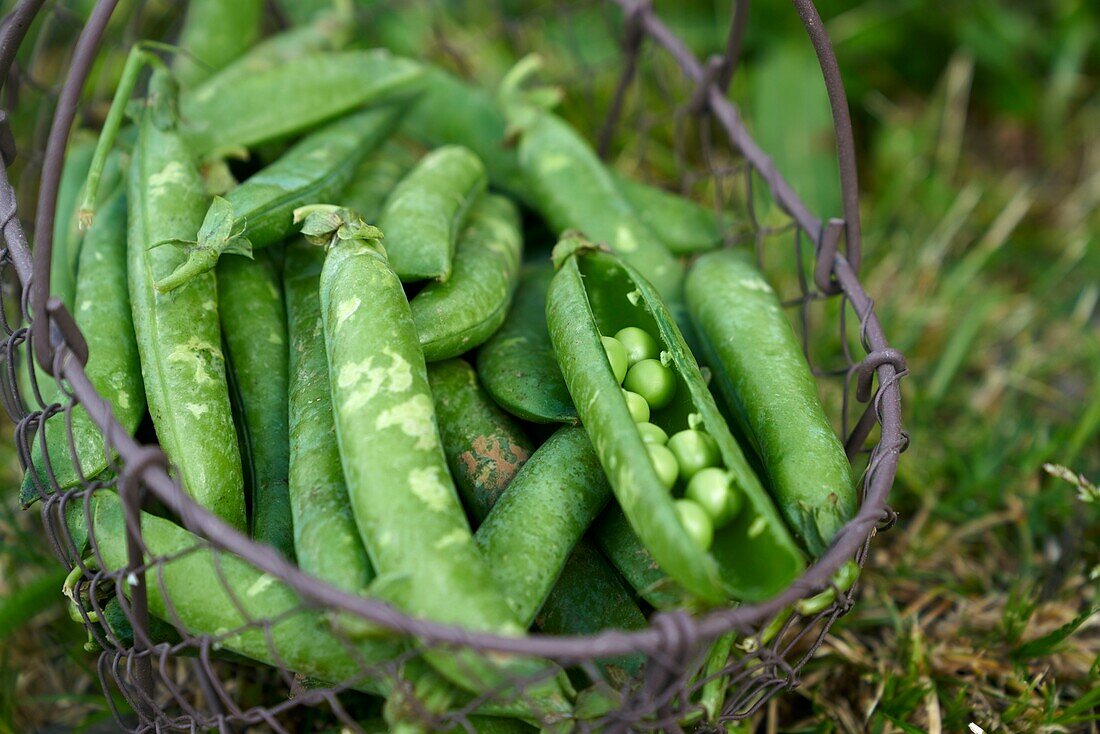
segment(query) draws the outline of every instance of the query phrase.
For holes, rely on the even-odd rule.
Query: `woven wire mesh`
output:
[[[725,53],[699,62],[645,2],[532,3],[518,13],[513,3],[415,4],[430,19],[424,56],[474,79],[493,79],[503,69],[480,65],[463,49],[493,41],[515,54],[538,50],[568,94],[563,113],[594,141],[608,160],[632,176],[656,181],[733,215],[725,237],[730,247],[750,248],[793,312],[805,353],[863,484],[861,509],[822,558],[784,593],[766,603],[722,609],[697,618],[678,611],[655,613],[644,632],[610,631],[587,637],[496,638],[408,617],[377,600],[349,595],[304,575],[271,549],[250,541],[192,503],[175,481],[147,426],[133,439],[117,424],[85,375],[86,348],[69,312],[34,285],[47,281],[54,201],[72,117],[93,128],[101,119],[125,50],[139,37],[169,38],[180,14],[172,2],[135,1],[115,3],[21,1],[6,15],[0,39],[0,72],[4,73],[0,206],[4,346],[3,393],[23,465],[28,468],[50,422],[63,422],[71,440],[67,456],[46,456],[44,478],[37,487],[46,536],[73,575],[67,589],[99,655],[103,688],[124,724],[134,730],[191,730],[261,724],[277,731],[320,730],[335,720],[360,731],[384,713],[422,720],[433,727],[475,729],[478,709],[503,708],[543,685],[556,668],[540,664],[528,679],[485,684],[481,696],[460,695],[428,710],[415,690],[426,657],[489,651],[554,662],[576,682],[612,702],[591,718],[575,722],[578,730],[671,730],[721,724],[750,716],[772,696],[794,684],[832,625],[853,603],[855,590],[835,590],[835,602],[808,617],[791,611],[796,602],[824,591],[841,563],[853,558],[863,565],[872,535],[896,519],[885,503],[906,438],[900,424],[899,378],[905,373],[904,357],[889,347],[858,277],[860,245],[853,148],[843,91],[821,22],[808,0],[795,0],[820,59],[834,108],[845,206],[840,218],[822,220],[806,208],[752,140],[726,94],[748,17],[748,0],[736,4]],[[56,462],[80,463],[71,443],[73,413],[86,409],[103,432],[108,471],[63,488],[51,467]],[[302,628],[323,629],[333,665],[311,665],[299,643]],[[389,630],[390,654],[366,654],[379,639],[331,622],[343,615]],[[111,491],[120,497],[119,513],[101,525],[85,520],[93,495]],[[700,671],[711,643],[726,633],[736,635],[727,663]],[[406,4],[379,4],[366,13],[365,31],[402,17]],[[202,604],[177,604],[159,589],[203,583]],[[629,677],[600,661],[633,654],[646,659],[641,674]],[[172,518],[184,528],[170,543],[148,531],[154,515]],[[706,689],[722,691],[720,716],[704,724],[700,700]],[[26,370],[32,342],[49,371]],[[12,127],[21,133],[17,158]],[[33,253],[23,232],[35,233]],[[216,629],[206,612],[220,612]],[[100,52],[96,31],[108,38]]]

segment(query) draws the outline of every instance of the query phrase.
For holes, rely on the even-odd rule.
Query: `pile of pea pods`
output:
[[[72,137],[64,169],[52,266],[53,291],[71,309],[89,344],[88,376],[126,430],[153,432],[189,495],[206,509],[336,588],[380,598],[412,615],[484,632],[571,634],[644,627],[654,610],[706,608],[767,599],[786,588],[827,546],[857,506],[850,464],[817,398],[814,380],[778,297],[748,256],[722,245],[728,223],[710,208],[610,170],[582,135],[553,111],[552,97],[534,83],[539,60],[523,59],[495,89],[479,88],[442,69],[380,49],[346,49],[346,22],[328,15],[259,40],[259,2],[193,2],[174,58],[143,44],[133,49],[102,131]],[[354,679],[361,664],[394,659],[406,643],[340,615],[303,611],[293,591],[241,561],[203,549],[164,564],[150,584],[149,612],[194,634],[221,634],[220,649],[330,683]],[[435,649],[402,672],[424,704],[441,709],[544,669],[548,663]],[[69,459],[67,425],[51,420],[45,433],[50,472],[63,490],[108,470],[102,436],[79,406],[69,420],[79,470]],[[128,566],[122,507],[111,490],[99,490],[74,524],[94,533],[104,571]],[[583,681],[546,675],[511,703],[482,713],[531,721],[536,711],[569,717]],[[146,513],[142,531],[149,555],[170,557],[198,540],[170,519]],[[603,674],[620,682],[639,673],[642,657],[599,661]],[[409,691],[381,678],[361,679],[355,687],[383,697]],[[833,602],[833,588],[796,610],[811,613]],[[727,636],[713,653],[720,667],[738,649]],[[28,504],[46,467],[35,466],[23,486]],[[203,34],[213,19],[248,32]],[[268,631],[243,627],[248,619],[282,619]],[[840,590],[855,581],[852,564],[836,580]]]

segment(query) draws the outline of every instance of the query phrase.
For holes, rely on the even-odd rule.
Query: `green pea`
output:
[[[674,509],[687,535],[700,547],[705,550],[709,549],[713,541],[714,526],[709,515],[703,507],[691,499],[679,499],[674,502]]]
[[[621,342],[626,351],[628,358],[628,365],[631,366],[645,359],[655,359],[659,357],[660,349],[655,339],[646,331],[638,327],[624,327],[616,333],[615,338]]]
[[[665,445],[668,441],[668,435],[661,427],[649,422],[644,422],[636,424],[643,441],[648,444],[654,444]]]
[[[663,445],[650,443],[646,447],[650,458],[659,479],[666,489],[670,489],[675,485],[679,472],[679,467],[675,457],[671,451]]]
[[[625,388],[642,396],[652,409],[658,410],[668,405],[671,401],[676,389],[675,377],[671,369],[665,366],[658,359],[644,359],[630,368],[624,382]]]
[[[628,354],[622,343],[614,337],[602,336],[601,340],[614,374],[618,383],[621,385],[626,376],[628,367]]]
[[[720,465],[721,459],[717,444],[712,437],[703,431],[688,429],[675,434],[668,440],[668,445],[678,461],[685,479],[690,480],[699,470]]]
[[[694,501],[706,510],[716,528],[724,527],[736,516],[741,507],[742,497],[733,488],[729,474],[723,469],[715,467],[708,467],[697,472],[688,482],[685,492],[685,497]]]
[[[650,407],[648,402],[641,395],[623,388],[622,392],[631,416],[635,423],[639,424],[648,422],[650,415]]]

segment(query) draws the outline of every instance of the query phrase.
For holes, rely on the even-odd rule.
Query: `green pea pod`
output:
[[[398,183],[415,165],[416,157],[406,146],[389,140],[381,148],[366,156],[353,174],[351,180],[338,199],[340,205],[357,213],[366,221],[376,221],[388,196]]]
[[[467,225],[459,236],[451,278],[442,283],[434,282],[422,289],[410,303],[425,358],[429,362],[452,358],[482,344],[500,327],[508,311],[518,280],[522,243],[519,212],[509,200],[494,194],[480,197],[469,212]]]
[[[554,270],[548,265],[528,266],[523,270],[513,305],[500,328],[477,352],[477,371],[485,388],[501,407],[522,419],[537,423],[572,423],[577,421],[577,415],[553,350],[546,324],[546,295]]]
[[[695,362],[671,316],[655,290],[638,271],[617,256],[595,248],[577,235],[567,235],[554,250],[558,269],[548,293],[547,320],[551,336],[567,385],[629,523],[663,570],[702,602],[720,604],[732,598],[750,601],[765,599],[785,588],[803,568],[803,558],[722,419]],[[706,431],[714,439],[729,476],[745,500],[743,509],[716,536],[710,553],[690,537],[675,509],[671,495],[657,475],[605,354],[600,334],[615,334],[627,326],[641,327],[656,339],[675,380],[675,392],[668,406],[654,412],[650,420],[670,435],[690,427]]]
[[[479,86],[467,82],[441,69],[426,68],[422,93],[401,125],[404,133],[430,147],[449,145],[461,145],[471,150],[484,162],[489,180],[496,187],[525,200],[523,175],[514,148],[506,146],[506,124],[503,112],[491,93]]]
[[[423,356],[403,288],[378,241],[379,231],[342,211],[316,207],[307,217],[302,232],[316,241],[326,241],[329,249],[321,275],[320,293],[338,442],[353,513],[364,544],[379,578],[374,587],[387,589],[393,602],[412,614],[445,623],[504,634],[522,634],[522,629],[477,547],[452,482],[441,445]],[[509,684],[517,678],[541,674],[545,664],[538,661],[482,657],[470,652],[427,651],[428,661],[453,683],[479,694]],[[555,679],[526,687],[521,696],[539,710],[561,714],[570,708]]]
[[[467,149],[456,146],[448,146],[434,150],[422,159],[401,181],[387,199],[377,221],[386,235],[386,247],[392,267],[403,282],[431,279],[446,281],[451,275],[453,257],[458,236],[469,210],[486,188],[486,177],[484,167],[480,160]]]
[[[502,84],[501,94],[510,128],[518,135],[518,158],[525,188],[536,208],[558,236],[569,229],[581,231],[592,240],[605,243],[649,280],[663,297],[671,302],[679,301],[682,287],[682,271],[678,262],[659,239],[639,220],[632,207],[620,191],[610,171],[584,138],[561,118],[529,101],[536,92],[528,92],[526,100],[519,87],[536,67],[529,56],[527,61],[521,61]]]
[[[648,548],[640,540],[619,506],[608,507],[593,527],[594,538],[603,552],[627,582],[644,600],[657,609],[665,610],[689,606],[691,597],[678,584],[662,571]]]
[[[487,559],[496,583],[504,590],[522,622],[530,625],[545,600],[574,546],[612,494],[584,429],[564,426],[549,438],[531,457],[499,499],[476,533],[475,539]]]
[[[228,257],[220,263],[216,272],[219,314],[226,346],[229,368],[240,405],[239,426],[244,437],[242,452],[247,458],[252,517],[251,528],[253,537],[276,548],[288,558],[294,558],[293,530],[288,491],[288,464],[289,460],[287,319],[278,272],[269,258],[261,257],[254,261],[239,257]]]
[[[53,231],[53,244],[51,252],[50,285],[51,295],[58,297],[72,313],[75,297],[77,268],[79,253],[80,233],[76,225],[76,213],[81,191],[91,166],[96,146],[95,140],[76,136],[67,149],[58,191]]]
[[[797,339],[774,291],[752,263],[730,250],[702,256],[691,270],[686,290],[689,309],[713,375],[713,381],[745,436],[749,437],[764,465],[770,489],[785,519],[810,553],[819,557],[856,508],[855,488],[846,454],[819,402],[816,384]]]
[[[293,25],[302,25],[313,21],[327,10],[333,6],[335,0],[277,0],[276,5]]]
[[[355,686],[372,693],[387,692],[393,682],[382,679],[382,665],[400,654],[402,643],[395,639],[375,639],[357,642],[352,649],[328,629],[322,612],[303,607],[301,598],[287,585],[229,553],[216,553],[196,536],[168,520],[142,512],[141,516],[142,536],[149,562],[161,558],[156,572],[147,573],[149,612],[156,617],[174,622],[193,635],[216,635],[221,648],[268,665],[283,666],[304,675],[331,681],[358,680]],[[92,528],[103,571],[112,574],[128,567],[125,523],[121,503],[112,491],[99,491],[92,497]],[[362,666],[379,666],[377,678],[363,679]],[[272,621],[263,627],[251,623],[259,619]]]
[[[633,631],[645,628],[648,622],[614,570],[596,548],[587,542],[580,541],[562,568],[561,573],[535,618],[536,626],[546,634],[586,635],[609,629]],[[620,687],[639,673],[644,662],[644,655],[636,654],[598,661],[612,686]]]
[[[383,50],[310,53],[233,81],[231,86],[225,88],[217,76],[181,98],[181,114],[188,124],[188,139],[194,151],[200,155],[259,144],[301,132],[360,107],[410,99],[416,95],[421,77],[421,67],[412,61],[396,57]],[[278,104],[278,114],[267,114],[275,100]]]
[[[190,0],[177,43],[182,52],[176,56],[173,67],[174,74],[183,88],[194,87],[245,53],[260,37],[263,6],[262,0],[235,0],[228,2],[221,0]]]
[[[100,215],[84,236],[75,299],[75,319],[89,347],[89,358],[85,368],[87,376],[100,395],[110,404],[115,419],[132,435],[145,412],[145,397],[127,287],[127,225],[125,187],[119,186],[100,209]],[[55,482],[63,491],[77,486],[81,477],[95,477],[107,468],[108,460],[103,436],[82,406],[76,405],[71,413],[71,433],[78,463],[72,464],[69,441],[69,426],[64,415],[56,415],[45,424],[47,453]],[[51,486],[42,459],[24,477],[20,495],[21,504],[27,506],[40,496],[36,486]]]
[[[689,255],[715,249],[722,244],[724,226],[715,211],[692,200],[651,185],[614,173],[616,183],[641,222],[651,230],[674,255]]]
[[[318,282],[325,255],[318,248],[298,242],[288,246],[284,271],[284,284],[290,345],[289,428],[290,434],[289,487],[297,563],[305,571],[348,592],[362,593],[374,575],[354,521],[337,448]]]
[[[178,133],[171,115],[164,111],[174,93],[168,73],[157,68],[150,83],[150,96],[139,124],[139,134],[130,168],[128,262],[129,293],[147,400],[161,446],[183,477],[185,488],[197,502],[239,529],[247,527],[240,456],[228,395],[217,308],[217,290],[213,273],[204,274],[172,293],[160,294],[152,283],[176,268],[185,256],[172,247],[150,247],[155,243],[192,236],[198,229],[208,204],[202,181],[186,143]]]
[[[532,455],[533,446],[513,419],[496,405],[480,386],[475,371],[461,358],[429,364],[428,373],[445,454],[463,500],[476,524],[480,524]],[[583,540],[577,543],[541,608],[535,622],[543,631],[552,634],[587,634],[606,629],[640,629],[646,626],[645,617],[605,560]],[[642,662],[641,655],[601,662],[606,670],[620,680],[622,670],[636,674]]]
[[[477,524],[481,523],[524,464],[528,461],[534,449],[530,440],[512,418],[501,410],[483,391],[472,368],[460,358],[429,364],[428,377],[436,411],[443,448],[448,464],[464,503]]]
[[[281,157],[212,204],[198,233],[197,240],[179,240],[171,243],[187,251],[187,260],[169,276],[157,282],[157,289],[169,291],[214,267],[222,253],[245,254],[281,241],[294,230],[293,211],[306,204],[329,203],[343,191],[363,158],[389,136],[401,118],[406,105],[394,104],[382,108],[356,113],[333,122],[302,140]]]

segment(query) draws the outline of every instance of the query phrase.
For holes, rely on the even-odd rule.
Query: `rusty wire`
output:
[[[98,667],[106,696],[119,691],[135,714],[115,713],[131,731],[219,729],[251,724],[291,732],[305,709],[323,708],[352,731],[361,729],[347,691],[373,679],[401,682],[401,670],[429,651],[473,649],[549,659],[618,691],[620,705],[600,718],[576,724],[580,731],[675,731],[698,720],[693,696],[709,681],[696,676],[708,643],[731,630],[739,635],[735,653],[713,678],[724,677],[726,694],[719,723],[750,717],[774,695],[797,684],[800,671],[821,645],[831,625],[853,605],[855,590],[845,591],[829,608],[808,618],[789,611],[795,602],[827,589],[836,570],[850,558],[864,564],[874,532],[889,528],[897,518],[885,503],[908,438],[902,428],[899,380],[906,372],[904,357],[889,346],[858,276],[862,252],[854,142],[843,85],[823,24],[810,0],[793,0],[819,60],[834,118],[843,209],[836,218],[812,213],[748,133],[726,91],[737,64],[749,8],[748,0],[737,2],[724,53],[700,62],[661,20],[647,0],[611,0],[599,10],[621,9],[610,22],[622,40],[611,103],[591,133],[602,153],[610,155],[624,127],[671,136],[681,190],[689,194],[703,188],[718,209],[738,209],[740,227],[726,234],[729,245],[752,247],[763,269],[777,245],[791,246],[794,289],[785,302],[798,311],[803,350],[821,381],[837,383],[842,397],[839,420],[850,459],[864,459],[860,513],[841,530],[830,550],[785,591],[767,602],[713,611],[699,618],[677,611],[655,614],[648,629],[636,632],[610,630],[595,635],[498,637],[410,617],[377,600],[345,593],[306,575],[269,547],[258,545],[193,503],[178,484],[158,446],[142,444],[124,431],[83,370],[88,355],[76,324],[61,303],[48,297],[52,224],[64,153],[87,75],[118,0],[99,0],[73,48],[68,71],[49,84],[17,89],[21,77],[15,57],[34,18],[44,12],[65,18],[49,28],[71,32],[74,24],[61,3],[21,0],[0,25],[0,79],[5,83],[5,104],[43,95],[51,121],[43,150],[32,141],[25,169],[41,168],[34,215],[35,248],[30,249],[8,175],[17,154],[7,113],[0,111],[0,233],[0,275],[8,297],[2,307],[4,407],[15,422],[20,461],[28,468],[48,420],[69,420],[79,405],[103,432],[112,472],[61,491],[45,457],[47,481],[39,489],[45,534],[63,564],[84,570],[75,590],[76,607],[102,653]],[[358,673],[343,681],[307,682],[292,674],[273,640],[275,627],[321,611],[359,616],[409,642],[405,654],[380,665],[359,660]],[[167,622],[176,628],[176,639],[157,639],[148,608],[148,592],[163,583],[166,570],[188,558],[209,564],[220,588],[239,614],[241,625],[215,634],[191,635],[170,603]],[[125,514],[129,565],[115,574],[98,570],[95,530],[88,527],[93,563],[85,564],[69,522],[73,507],[87,507],[93,492],[117,489]],[[276,619],[254,617],[228,581],[226,569],[243,563],[282,582],[299,600]],[[149,501],[157,502],[202,540],[177,555],[155,556],[144,544],[138,514]],[[444,714],[422,712],[428,724],[471,728],[469,717],[479,706],[519,695],[534,681],[528,680],[456,705]],[[222,645],[249,634],[261,634],[276,667],[260,668],[222,652]],[[647,661],[639,680],[603,681],[595,659],[642,653]],[[830,306],[839,325],[839,364],[816,365],[814,349]],[[130,625],[132,639],[122,639],[102,619],[112,598]],[[30,395],[19,384],[17,362],[33,355],[42,371],[29,370]],[[56,375],[58,401],[48,404],[37,381]],[[516,22],[502,12],[499,32],[522,43]],[[764,192],[783,221],[762,218],[757,201]],[[862,358],[851,354],[849,324],[857,325]],[[786,618],[772,639],[759,638],[777,614]],[[653,109],[646,88],[657,90],[668,109]],[[258,704],[245,681],[256,679],[266,694]],[[131,14],[124,38],[137,38],[138,12]],[[576,63],[587,79],[598,71],[577,54]],[[868,405],[852,424],[852,398]],[[349,655],[356,650],[353,640],[337,635]],[[869,451],[864,446],[878,426],[879,438]],[[644,164],[646,134],[635,152]]]

